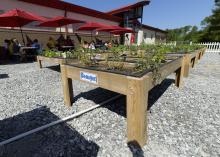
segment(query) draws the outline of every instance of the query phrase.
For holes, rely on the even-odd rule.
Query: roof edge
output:
[[[73,12],[89,16],[103,19],[116,22],[121,22],[122,20],[122,18],[110,15],[106,13],[92,9],[81,6],[66,2],[58,0],[48,0],[44,1],[28,0],[17,0],[20,1],[33,4],[42,6],[56,9],[65,10],[71,12]]]
[[[110,15],[116,14],[121,12],[124,11],[134,8],[142,6],[149,5],[150,4],[150,0],[143,0],[141,1],[133,4],[129,4],[125,6],[115,9],[114,9],[110,11],[104,13],[106,13]]]
[[[168,32],[164,30],[154,27],[144,24],[142,24],[142,28],[143,28],[155,31],[161,32],[167,34]]]

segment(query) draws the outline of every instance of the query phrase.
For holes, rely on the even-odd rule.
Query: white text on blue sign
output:
[[[91,73],[85,72],[80,71],[80,80],[86,81],[91,83],[96,84],[98,83],[97,75]]]

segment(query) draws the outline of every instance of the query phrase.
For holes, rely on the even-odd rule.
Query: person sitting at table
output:
[[[16,38],[12,38],[12,39],[8,41],[8,50],[9,52],[8,57],[11,59],[13,59],[13,55],[19,53],[19,52],[21,45]]]
[[[84,40],[83,48],[89,48],[89,43],[85,41]]]
[[[73,41],[72,41],[70,36],[67,36],[67,39],[65,41],[65,46],[74,46],[74,45]]]
[[[41,47],[39,43],[38,44],[38,39],[34,39],[33,44],[31,46],[35,48],[36,48],[35,51],[38,55],[41,51]]]
[[[53,39],[55,38],[49,37],[49,42],[48,40],[47,47],[50,49],[56,49],[57,44],[56,40]]]
[[[67,46],[65,45],[66,43],[66,41],[63,35],[61,34],[57,40],[57,44],[58,42],[57,46],[59,51],[64,51],[63,46]]]
[[[19,52],[21,45],[17,39],[15,37],[12,42],[13,44],[13,54],[19,53]]]
[[[109,49],[112,48],[112,43],[110,42],[109,41],[107,46]]]
[[[13,39],[14,41],[13,37],[10,41],[9,39],[9,47],[8,48],[9,52],[9,56],[10,60],[13,55],[14,49],[13,51],[14,46],[14,42]]]
[[[3,58],[8,59],[9,57],[9,48],[10,40],[6,39],[5,38],[3,45]]]
[[[95,50],[95,44],[93,40],[89,45],[89,49]]]

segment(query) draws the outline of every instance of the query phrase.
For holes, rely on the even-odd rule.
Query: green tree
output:
[[[219,42],[220,40],[220,0],[215,0],[215,7],[212,12],[213,12],[211,16],[205,18],[201,23],[202,29],[199,30],[197,26],[186,26],[179,28],[175,29],[167,30],[168,34],[167,35],[167,40],[170,41],[183,41],[187,42],[191,41],[196,42],[203,42],[208,41]]]
[[[203,31],[203,35],[201,35],[201,37],[200,41],[220,41],[220,0],[215,0],[215,7],[213,11],[213,14],[210,16],[205,18],[201,23],[202,26],[204,26]]]

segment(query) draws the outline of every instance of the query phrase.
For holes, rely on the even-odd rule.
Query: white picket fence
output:
[[[205,43],[200,43],[200,45],[202,45],[206,46],[207,50],[206,48],[206,52],[211,53],[220,53],[220,42],[207,42]]]

